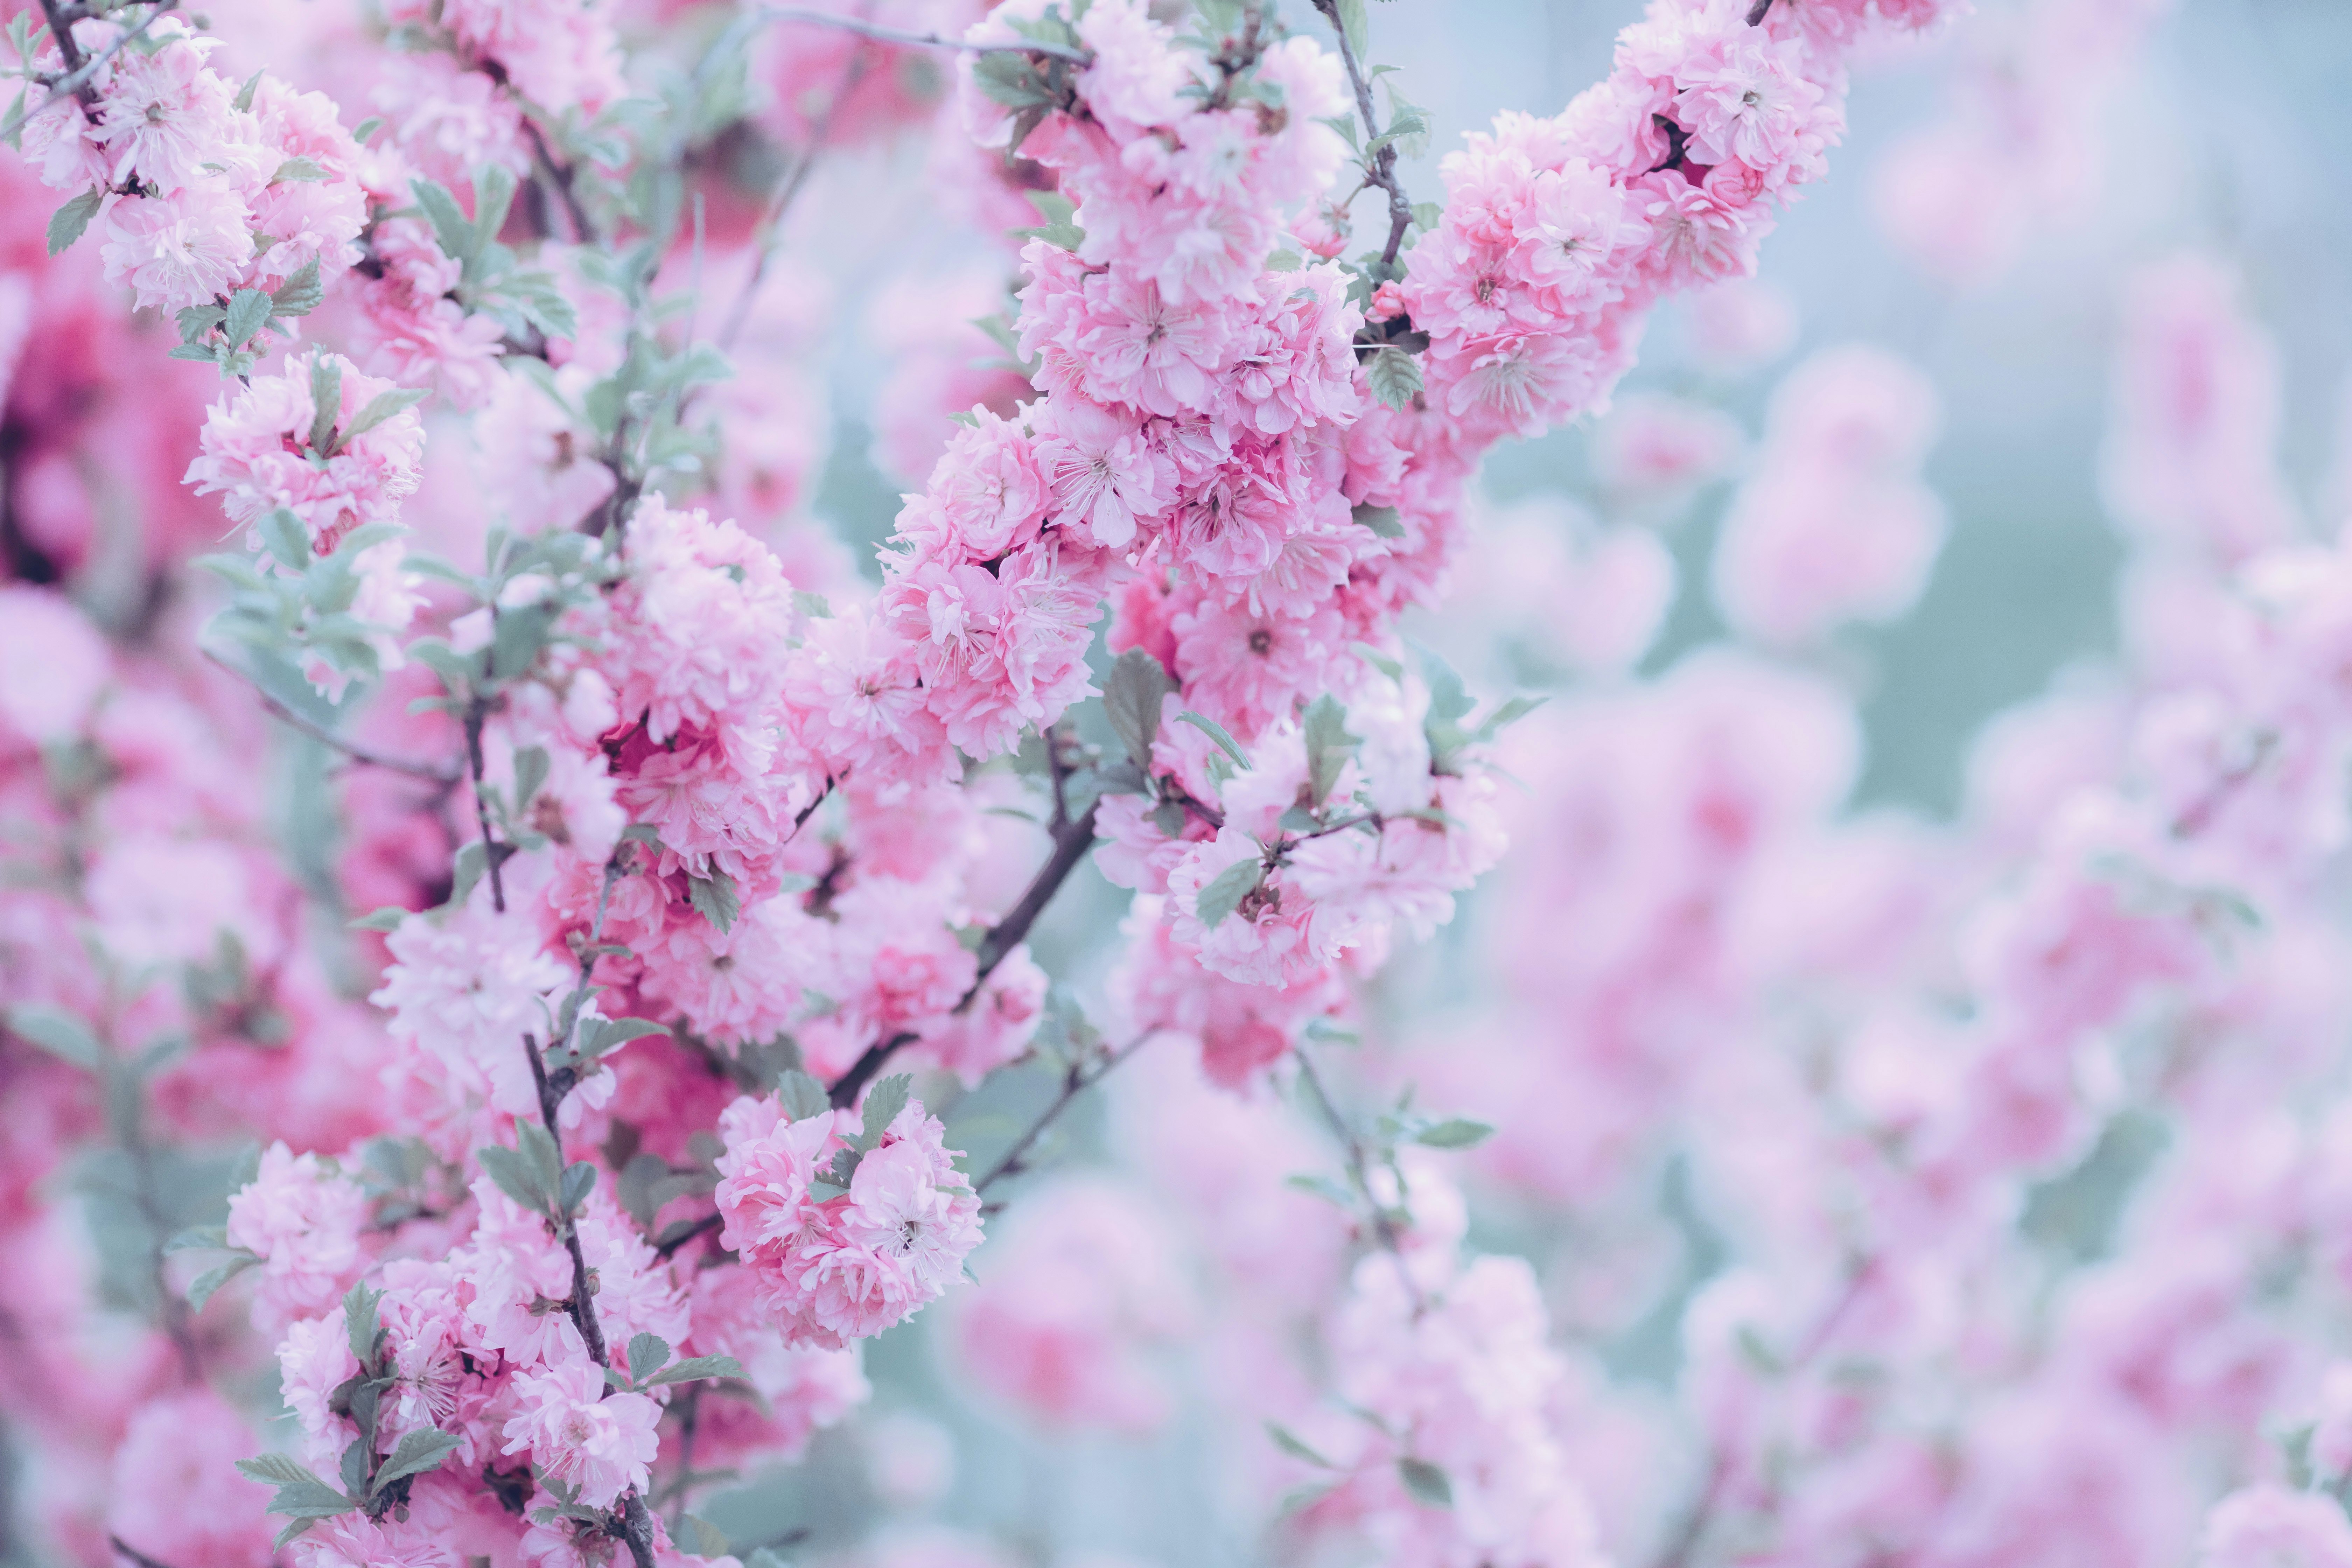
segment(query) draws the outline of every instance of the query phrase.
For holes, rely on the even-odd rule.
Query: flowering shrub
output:
[[[14,1458],[0,1556],[159,1568],[681,1568],[857,1549],[891,1564],[998,1561],[985,1542],[869,1523],[940,1500],[958,1400],[915,1411],[903,1325],[940,1320],[945,1370],[1011,1426],[1148,1437],[1198,1415],[1219,1434],[1201,1487],[1271,1561],[1546,1568],[1622,1563],[2352,1564],[2340,1094],[2352,563],[2306,535],[2276,462],[2276,357],[2218,262],[2175,260],[2128,288],[2106,498],[2131,546],[2126,672],[2010,714],[1979,745],[1959,823],[1848,812],[1861,748],[1839,638],[1918,605],[1950,529],[1927,470],[1942,416],[1935,382],[1886,348],[1822,348],[1780,379],[1756,439],[1700,387],[1614,398],[1660,306],[1686,296],[1693,361],[1727,379],[1779,357],[1795,329],[1755,271],[1780,216],[1840,155],[1852,64],[1967,26],[1957,0],[1651,0],[1597,81],[1552,115],[1506,112],[1408,188],[1433,129],[1356,0],[929,0],[803,8],[546,0],[184,15],[159,0],[41,0],[11,13],[0,260],[0,1435]],[[881,169],[922,133],[929,201],[968,226],[940,274],[856,301],[890,353],[874,450],[912,482],[867,570],[810,510],[831,488],[823,355],[846,312],[812,264],[808,186],[828,158]],[[1976,42],[1960,114],[1881,168],[1895,237],[1955,279],[1997,270],[2086,129],[1980,125],[2001,52]],[[1538,503],[1480,519],[1475,476],[1497,444],[1590,419],[1596,514]],[[1661,532],[1725,484],[1710,596],[1728,644],[1654,666],[1681,569]],[[1916,185],[1974,174],[2006,228],[1946,246]],[[2042,70],[2097,5],[2053,1],[2003,47]],[[2149,18],[2114,4],[2083,52],[2107,93]],[[1087,1117],[1112,1173],[1067,1175],[1055,1144]],[[1572,1234],[1574,1279],[1520,1256]]]

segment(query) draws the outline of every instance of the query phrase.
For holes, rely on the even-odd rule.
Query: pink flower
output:
[[[294,1156],[281,1141],[265,1152],[254,1181],[230,1196],[227,1241],[262,1258],[259,1321],[266,1327],[331,1311],[356,1277],[362,1263],[358,1236],[367,1217],[367,1197],[358,1184],[328,1168],[314,1152]]]
[[[268,1558],[273,1528],[264,1512],[268,1490],[235,1469],[234,1461],[251,1453],[257,1444],[251,1428],[219,1396],[205,1388],[158,1397],[137,1407],[114,1454],[108,1529],[143,1553],[189,1568],[245,1568]]]
[[[208,303],[229,293],[253,258],[252,214],[238,191],[224,180],[208,177],[160,197],[115,199],[104,216],[102,258],[108,282],[131,286],[139,306],[170,312]]]
[[[2292,1491],[2274,1483],[2261,1483],[2231,1493],[2216,1504],[2207,1517],[2200,1546],[2200,1568],[2352,1568],[2352,1526],[2339,1502],[2323,1494]]]
[[[374,401],[398,391],[391,383],[364,374],[341,356],[315,354],[272,375],[258,375],[233,399],[214,405],[203,431],[204,454],[191,464],[185,480],[202,493],[223,492],[225,509],[235,522],[250,526],[277,508],[290,510],[302,521],[318,552],[330,553],[345,535],[362,525],[396,521],[400,502],[417,488],[423,447],[422,425],[414,408],[404,408],[352,435],[346,435]],[[339,374],[340,400],[325,441],[314,443],[318,419],[314,391],[320,364]]]
[[[1156,521],[1172,500],[1175,484],[1173,466],[1152,443],[1140,419],[1097,405],[1074,393],[1049,400],[1043,409],[1036,455],[1052,485],[1053,500],[1063,525],[1077,530],[1095,545],[1118,552],[1129,548],[1143,526]]]
[[[505,1455],[528,1453],[534,1466],[575,1489],[583,1506],[609,1509],[625,1490],[645,1489],[656,1451],[660,1405],[642,1394],[607,1391],[603,1369],[583,1356],[552,1368],[519,1376],[514,1385],[521,1408],[504,1424]]]

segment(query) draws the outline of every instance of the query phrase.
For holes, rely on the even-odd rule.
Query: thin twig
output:
[[[1061,1091],[987,1173],[972,1184],[975,1193],[983,1193],[996,1181],[1026,1169],[1023,1160],[1045,1131],[1086,1090],[1097,1085],[1156,1036],[1156,1030],[1147,1033],[1104,1058],[1093,1071],[1087,1072],[1083,1064],[1074,1064],[1066,1072]]]
[[[113,1551],[135,1564],[137,1568],[172,1568],[172,1565],[146,1554],[131,1546],[118,1535],[110,1533],[107,1540]]]
[[[1416,1317],[1427,1310],[1425,1299],[1404,1258],[1402,1235],[1371,1188],[1368,1163],[1362,1144],[1326,1089],[1303,1041],[1292,1047],[1303,1082],[1307,1086],[1345,1152],[1349,1175],[1370,1214],[1374,1229],[1382,1247],[1396,1258],[1398,1271]]]
[[[573,228],[573,238],[578,244],[588,245],[602,243],[602,236],[584,210],[575,189],[576,170],[556,160],[538,123],[527,112],[521,119],[536,159],[544,169],[555,189]]]
[[[299,713],[257,685],[243,672],[206,648],[205,658],[248,685],[274,717],[360,764],[381,768],[441,785],[453,786],[464,776],[458,770],[385,755],[364,748]]]
[[[720,1228],[724,1216],[717,1212],[696,1221],[685,1230],[656,1246],[655,1252],[658,1258],[667,1260],[689,1241]]]
[[[848,31],[876,41],[977,54],[1007,53],[1045,56],[1067,60],[1082,66],[1091,64],[1094,57],[1089,50],[1026,38],[1017,42],[978,42],[948,37],[935,32],[916,32],[883,26],[857,18],[797,8],[764,7],[754,14],[758,22],[796,22]]]
[[[868,68],[866,49],[862,44],[854,48],[821,114],[811,122],[807,142],[788,175],[777,187],[754,230],[756,244],[751,269],[735,299],[717,340],[720,348],[730,351],[747,321],[751,308],[780,243],[782,221],[808,180],[839,110],[859,84]]]
[[[497,839],[490,824],[484,784],[485,764],[481,732],[488,712],[488,700],[477,693],[468,705],[466,725],[466,734],[476,810],[496,911],[503,914],[505,908],[501,866],[511,847]]]
[[[1391,229],[1380,260],[1384,270],[1393,268],[1412,219],[1412,205],[1395,173],[1396,143],[1391,140],[1372,154],[1366,165],[1367,183],[1387,192]],[[1314,0],[1317,10],[1328,20],[1337,37],[1342,60],[1349,78],[1367,139],[1375,140],[1381,134],[1368,79],[1339,19],[1335,0]]]
[[[953,1010],[960,1013],[972,1002],[995,967],[1023,941],[1049,901],[1094,844],[1098,802],[1056,834],[1053,854],[1007,916],[985,934],[978,950],[979,963],[974,980]],[[894,1053],[918,1037],[908,1030],[868,1047],[829,1089],[829,1102],[836,1108],[848,1107]]]
[[[75,64],[74,58],[79,50],[70,38],[70,26],[61,32],[52,24],[52,34],[60,40],[61,53],[69,68],[37,106],[21,107],[0,127],[0,141],[5,141],[62,98],[69,95],[80,100],[87,115],[95,108],[97,91],[91,84],[99,69],[121,49],[144,34],[162,16],[174,7],[178,0],[163,0],[135,27],[129,29],[100,53]]]
[[[1775,0],[1755,0],[1745,19],[1747,25],[1752,27],[1760,26],[1771,9]]]

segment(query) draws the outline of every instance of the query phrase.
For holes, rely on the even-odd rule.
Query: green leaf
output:
[[[291,571],[301,572],[310,563],[310,542],[304,523],[294,512],[282,507],[274,510],[263,517],[258,525],[262,539],[273,557]]]
[[[1175,686],[1160,660],[1149,651],[1139,647],[1127,649],[1116,659],[1105,685],[1105,713],[1137,768],[1148,775],[1152,770],[1151,747],[1159,731],[1164,698]]]
[[[51,216],[47,231],[47,254],[53,257],[67,249],[79,240],[100,208],[105,193],[101,189],[94,188],[68,200]]]
[[[249,1479],[269,1484],[285,1485],[307,1482],[323,1486],[314,1473],[289,1456],[277,1453],[268,1453],[254,1458],[234,1461],[236,1468]]]
[[[559,1196],[562,1212],[567,1217],[577,1215],[594,1184],[598,1168],[592,1163],[582,1161],[566,1167],[562,1173]]]
[[[1427,1506],[1450,1509],[1453,1505],[1453,1494],[1449,1479],[1443,1469],[1424,1460],[1410,1457],[1398,1459],[1399,1474],[1407,1490],[1415,1500]]]
[[[1374,396],[1393,410],[1402,410],[1423,391],[1423,382],[1420,364],[1412,355],[1393,346],[1384,345],[1376,351],[1365,365],[1368,384]]]
[[[1443,221],[1443,205],[1434,202],[1424,202],[1412,205],[1412,216],[1415,226],[1424,231],[1434,231]]]
[[[354,142],[363,147],[373,137],[376,131],[382,127],[383,121],[381,116],[369,116],[354,127],[352,133]]]
[[[781,1102],[791,1120],[799,1121],[831,1110],[824,1085],[811,1074],[797,1068],[788,1068],[779,1075],[778,1089]]]
[[[1346,42],[1360,62],[1365,58],[1368,47],[1368,21],[1364,0],[1336,0],[1335,11]]]
[[[1358,505],[1352,509],[1353,521],[1367,528],[1379,537],[1389,539],[1402,538],[1405,531],[1401,522],[1398,510],[1391,506]]]
[[[1265,1423],[1265,1431],[1278,1447],[1291,1456],[1325,1468],[1339,1468],[1336,1465],[1280,1424],[1269,1420]]]
[[[473,839],[461,846],[453,860],[451,890],[447,906],[454,909],[463,907],[487,869],[487,851],[479,839]]]
[[[660,1336],[648,1332],[640,1332],[631,1338],[625,1354],[627,1370],[631,1379],[642,1384],[670,1361],[673,1347]]]
[[[394,931],[410,912],[400,906],[383,906],[366,915],[347,922],[349,928],[383,932]]]
[[[378,1469],[371,1491],[371,1496],[381,1495],[391,1484],[408,1477],[427,1473],[439,1468],[447,1455],[461,1444],[458,1435],[430,1428],[418,1428],[404,1434],[393,1452]]]
[[[412,180],[412,190],[420,207],[435,229],[436,242],[445,254],[463,263],[470,258],[474,238],[473,225],[448,189],[429,179]]]
[[[64,1009],[42,1004],[25,1004],[9,1008],[6,1016],[8,1028],[18,1037],[69,1064],[88,1071],[98,1071],[101,1056],[99,1042],[80,1017]]]
[[[1549,699],[1545,695],[1519,695],[1507,700],[1480,724],[1475,736],[1482,741],[1491,739],[1496,732],[1543,705]]]
[[[273,311],[273,301],[269,294],[259,289],[236,289],[226,309],[223,333],[231,348],[243,348],[266,324]]]
[[[556,1141],[544,1126],[536,1121],[520,1121],[517,1127],[519,1152],[531,1173],[533,1184],[538,1191],[551,1197],[563,1188],[565,1178],[565,1169],[561,1150]]]
[[[478,1162],[497,1185],[518,1204],[533,1212],[544,1213],[549,1206],[546,1195],[538,1189],[530,1166],[518,1152],[498,1145],[488,1145],[476,1152]]]
[[[499,679],[513,679],[527,674],[541,654],[552,624],[551,611],[543,605],[534,605],[499,613],[491,646],[490,673]]]
[[[689,876],[689,900],[695,910],[723,934],[729,932],[740,911],[740,894],[732,877],[714,868],[709,876]]]
[[[247,79],[233,101],[233,110],[238,113],[244,113],[250,110],[258,84],[266,73],[266,69],[258,69]]]
[[[313,160],[306,156],[299,156],[283,161],[278,167],[268,183],[272,184],[292,182],[324,182],[330,178],[329,173]]]
[[[167,1255],[184,1251],[205,1250],[228,1250],[226,1226],[186,1226],[175,1234],[163,1247],[162,1251]]]
[[[550,755],[544,747],[534,745],[516,752],[513,759],[514,780],[512,796],[517,814],[523,813],[546,780],[550,768]]]
[[[488,164],[473,176],[476,215],[472,226],[472,243],[469,259],[482,257],[503,226],[518,187],[514,174],[500,165]]]
[[[292,318],[309,314],[323,300],[324,289],[320,278],[319,258],[313,257],[271,295],[273,317]]]
[[[596,1019],[584,1034],[580,1054],[586,1057],[599,1057],[632,1040],[651,1036],[668,1036],[671,1031],[667,1026],[644,1018],[626,1017],[616,1019]]]
[[[186,1289],[186,1300],[192,1313],[201,1313],[214,1294],[233,1278],[261,1262],[257,1256],[241,1251],[226,1261],[207,1270],[194,1279]]]
[[[889,1125],[905,1108],[910,1097],[912,1080],[910,1075],[899,1074],[881,1079],[872,1086],[864,1103],[860,1148],[869,1150],[877,1146]]]
[[[1205,733],[1242,768],[1246,769],[1252,766],[1249,757],[1223,727],[1215,721],[1195,711],[1187,710],[1179,715],[1180,721],[1192,725]]]
[[[1306,710],[1303,721],[1303,734],[1308,763],[1309,805],[1319,808],[1330,793],[1361,739],[1347,731],[1345,708],[1328,692],[1319,695]]]
[[[312,452],[324,456],[333,452],[336,426],[341,416],[341,358],[319,351],[312,355],[310,370],[310,390],[314,403],[314,415],[306,444]]]
[[[427,389],[401,388],[374,395],[337,438],[337,447],[345,447],[362,435],[420,403],[429,395]]]
[[[1229,867],[1202,889],[1196,900],[1196,913],[1203,923],[1213,929],[1236,911],[1240,903],[1262,883],[1265,870],[1261,861],[1255,857]]]
[[[1036,237],[1066,250],[1076,251],[1086,238],[1085,231],[1073,221],[1076,204],[1056,192],[1034,190],[1024,193],[1045,220],[1043,226],[1012,230],[1013,236],[1024,239]]]
[[[705,1558],[723,1557],[730,1553],[730,1543],[726,1534],[698,1516],[690,1513],[681,1516],[680,1530],[672,1532],[681,1538],[679,1542],[688,1554]]]
[[[709,1355],[688,1359],[667,1367],[648,1379],[641,1380],[641,1386],[651,1387],[718,1378],[742,1378],[747,1374],[736,1358],[726,1355]]]
[[[344,1299],[343,1307],[350,1346],[355,1359],[364,1367],[373,1360],[376,1342],[379,1335],[378,1310],[383,1293],[355,1282]]]
[[[1467,1149],[1480,1144],[1494,1133],[1495,1128],[1488,1124],[1465,1118],[1451,1118],[1423,1129],[1415,1135],[1414,1142],[1425,1146],[1443,1149]]]

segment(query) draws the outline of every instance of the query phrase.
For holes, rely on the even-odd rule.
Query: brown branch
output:
[[[975,1193],[984,1193],[993,1182],[1025,1170],[1024,1158],[1040,1137],[1080,1095],[1101,1081],[1158,1033],[1150,1031],[1106,1058],[1091,1073],[1081,1064],[1075,1064],[1066,1070],[1061,1092],[986,1173],[972,1184]]]
[[[1381,146],[1366,163],[1366,184],[1381,188],[1387,194],[1391,228],[1380,259],[1383,271],[1393,268],[1412,218],[1412,205],[1395,172],[1397,148],[1391,140]],[[1349,78],[1367,139],[1376,140],[1381,135],[1369,80],[1339,19],[1335,0],[1313,0],[1317,10],[1328,19],[1337,37],[1342,60]]]
[[[583,245],[601,244],[603,237],[583,208],[575,189],[576,172],[573,167],[556,160],[540,127],[528,112],[521,117],[535,158],[555,188],[573,229],[574,241]]]
[[[689,1241],[719,1229],[723,1223],[723,1215],[713,1213],[696,1221],[685,1230],[656,1246],[655,1252],[659,1258],[667,1260]]]
[[[178,0],[163,0],[136,26],[129,29],[97,55],[76,60],[79,48],[70,36],[71,24],[88,15],[78,5],[58,11],[43,0],[52,36],[59,41],[60,52],[69,69],[48,87],[48,92],[37,105],[21,107],[0,125],[0,141],[14,135],[20,127],[47,110],[62,97],[72,96],[81,102],[86,117],[94,120],[97,93],[93,82],[98,70],[118,52],[142,36],[167,12],[173,8]]]
[[[1093,845],[1098,805],[1091,805],[1081,816],[1056,833],[1054,852],[1012,910],[985,934],[978,950],[979,964],[973,983],[953,1009],[960,1013],[973,1001],[995,967],[1021,942],[1052,898]],[[903,1031],[866,1049],[828,1091],[831,1104],[837,1108],[849,1106],[895,1052],[918,1038],[912,1032]]]
[[[172,1568],[172,1565],[146,1554],[131,1546],[118,1535],[110,1533],[107,1540],[112,1550],[140,1568]]]
[[[1755,0],[1745,19],[1747,25],[1752,27],[1760,26],[1771,9],[1775,0]]]
[[[481,742],[483,727],[488,712],[488,700],[477,693],[468,705],[466,722],[466,733],[477,818],[483,845],[488,874],[491,883],[495,911],[504,913],[506,906],[503,894],[502,864],[514,847],[496,838],[489,819],[484,786],[485,760]],[[551,1117],[549,1130],[554,1131]]]

